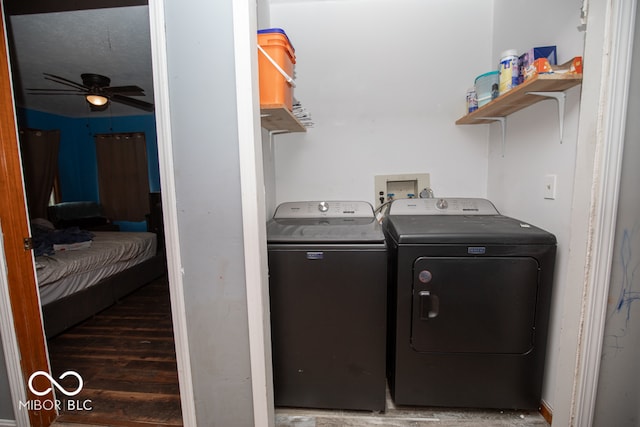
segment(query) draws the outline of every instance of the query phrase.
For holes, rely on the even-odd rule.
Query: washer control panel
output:
[[[287,202],[280,204],[277,208],[273,218],[275,219],[294,218],[343,218],[347,217],[360,218],[374,218],[373,208],[368,202],[360,201],[305,201],[303,202]]]
[[[478,198],[428,198],[426,199],[400,199],[396,200],[391,204],[388,215],[500,215],[495,207],[489,200]]]

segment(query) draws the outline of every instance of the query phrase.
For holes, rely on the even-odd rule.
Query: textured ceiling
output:
[[[113,102],[107,110],[102,112],[91,111],[83,96],[76,95],[28,95],[24,88],[68,89],[68,87],[44,79],[43,73],[50,73],[80,83],[82,73],[94,73],[110,77],[112,86],[137,85],[145,91],[145,96],[136,98],[153,104],[153,88],[148,7],[144,6],[112,8],[9,16],[11,55],[16,102],[17,106],[69,117],[82,117],[119,116],[152,114],[139,109]]]

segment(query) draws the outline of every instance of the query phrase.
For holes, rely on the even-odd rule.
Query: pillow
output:
[[[44,218],[32,218],[31,221],[32,226],[38,227],[45,230],[54,230],[55,228],[54,224],[48,220]]]

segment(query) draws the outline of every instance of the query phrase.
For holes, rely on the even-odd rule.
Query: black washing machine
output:
[[[556,247],[555,236],[530,224],[500,214],[489,200],[460,198],[405,199],[392,202],[383,224],[390,251],[389,384],[395,404],[403,405],[520,409],[537,409],[540,404]]]
[[[375,218],[371,205],[366,202],[335,201],[331,202],[292,202],[279,205],[267,228],[274,392],[275,406],[383,411],[385,407],[386,377],[386,325],[387,255],[385,239],[381,226]]]

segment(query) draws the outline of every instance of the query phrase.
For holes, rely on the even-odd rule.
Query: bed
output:
[[[42,241],[42,236],[55,236],[59,239],[61,233],[71,231],[77,241],[59,241],[50,248],[43,250],[40,246],[36,247],[35,264],[44,324],[45,336],[50,338],[94,315],[145,284],[163,275],[167,269],[164,254],[158,250],[159,245],[157,233],[148,232],[101,231],[108,228],[100,226],[93,230],[80,229],[67,223],[64,229],[55,228],[54,224],[43,221],[32,221],[32,233],[35,240]],[[77,235],[86,237],[78,240]]]

